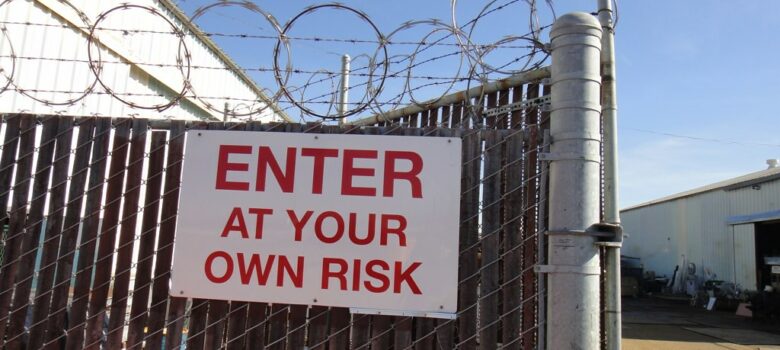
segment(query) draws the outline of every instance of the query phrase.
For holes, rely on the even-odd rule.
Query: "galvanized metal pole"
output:
[[[223,116],[223,122],[227,122],[228,120],[229,107],[229,103],[227,102],[224,103]]]
[[[619,225],[620,221],[618,203],[618,154],[616,77],[614,45],[614,30],[612,0],[598,0],[598,18],[602,28],[601,72],[602,78],[601,96],[604,150],[604,219],[606,223]],[[605,295],[606,312],[605,321],[607,349],[612,350],[621,350],[622,325],[621,308],[621,297],[620,254],[622,238],[622,234],[618,234],[614,242],[603,244],[606,250],[605,259],[606,270]]]
[[[548,274],[547,345],[549,349],[599,349],[600,322],[599,277],[600,273],[598,248],[595,244],[595,238],[587,233],[588,227],[599,222],[600,162],[600,82],[599,66],[601,42],[601,27],[594,17],[586,13],[571,13],[558,18],[551,31],[552,73],[550,132],[552,140],[551,152],[543,157],[550,162],[549,228],[548,265],[539,267],[539,272]]]
[[[343,126],[347,121],[344,116],[349,109],[348,106],[349,81],[350,67],[350,61],[351,59],[349,55],[346,54],[342,56],[342,68],[341,77],[340,92],[338,110],[339,119],[338,124]]]

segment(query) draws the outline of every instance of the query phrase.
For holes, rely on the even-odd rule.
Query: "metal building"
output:
[[[195,120],[230,120],[236,115],[242,115],[242,119],[273,121],[289,120],[284,112],[270,101],[262,89],[206,35],[199,30],[170,0],[104,0],[100,1],[88,0],[7,0],[0,3],[0,113],[60,114],[64,115],[190,119]]]
[[[620,212],[627,237],[624,243],[624,255],[641,258],[645,270],[655,271],[657,275],[673,276],[676,266],[680,266],[676,284],[676,291],[685,291],[686,284],[699,284],[707,280],[720,280],[734,283],[744,290],[759,290],[771,284],[772,267],[765,257],[780,256],[780,168],[775,160],[769,160],[767,169],[626,208]]]

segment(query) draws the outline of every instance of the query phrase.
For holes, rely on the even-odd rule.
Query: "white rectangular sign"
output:
[[[187,133],[172,274],[171,294],[177,296],[230,300],[346,307],[377,310],[387,314],[447,317],[456,312],[461,151],[460,138],[313,134],[191,130]]]

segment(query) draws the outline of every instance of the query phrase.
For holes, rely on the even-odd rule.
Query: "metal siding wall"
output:
[[[622,254],[629,256],[641,256],[643,251],[641,244],[638,243],[642,236],[641,228],[644,227],[641,223],[641,211],[631,211],[622,213],[621,218],[622,225],[626,228],[632,228],[631,232],[627,229],[624,232],[625,237],[622,249]]]
[[[705,277],[705,271],[710,272],[710,277],[734,282],[751,289],[755,288],[755,260],[754,234],[745,234],[748,229],[753,231],[753,225],[739,225],[734,228],[726,223],[726,219],[731,216],[761,213],[780,209],[780,179],[761,184],[758,190],[748,187],[731,191],[716,190],[632,210],[621,213],[624,229],[629,236],[624,243],[625,254],[642,258],[646,270],[654,270],[658,274],[670,276],[677,263],[682,269],[684,260],[697,264],[697,276]],[[664,237],[669,237],[671,244],[663,245]]]
[[[685,202],[669,202],[661,204],[661,205],[667,208],[667,215],[656,218],[656,220],[663,221],[668,221],[673,228],[672,235],[676,235],[678,251],[675,259],[673,260],[675,265],[679,265],[681,270],[685,267],[684,265],[690,257],[689,248],[694,240],[690,237],[688,229],[686,225],[687,221],[687,212]]]
[[[624,242],[624,255],[642,258],[645,269],[655,271],[657,276],[665,275],[670,277],[678,263],[679,257],[678,242],[675,234],[677,231],[673,220],[659,220],[659,218],[667,217],[673,213],[672,206],[668,205],[659,205],[646,211],[638,210],[624,213],[621,219],[628,235]]]
[[[50,60],[28,59],[17,58],[14,79],[22,89],[52,90],[57,92],[35,94],[50,101],[66,101],[82,95],[66,91],[84,91],[95,78],[87,62],[87,37],[72,27],[64,28],[6,24],[7,32],[17,57],[42,57]],[[201,119],[208,113],[176,105],[162,112],[133,108],[103,93],[103,88],[98,84],[94,93],[72,105],[49,106],[14,91],[5,91],[0,102],[0,112],[60,113],[85,116],[98,114],[116,117],[136,116],[154,118]],[[250,100],[256,99],[256,94],[231,71],[216,69],[191,69],[190,80],[198,96],[228,96],[232,98]],[[159,92],[146,76],[124,64],[109,64],[121,60],[117,55],[100,48],[103,65],[102,80],[114,90],[136,94],[155,94]],[[144,35],[155,40],[128,40],[125,49],[140,62],[174,64],[178,50],[178,38],[165,34]],[[66,23],[41,5],[28,1],[13,1],[0,7],[0,17],[7,22],[24,22],[59,26]],[[106,24],[111,27],[142,28],[152,30],[170,31],[170,26],[162,19],[136,10],[112,12]],[[224,67],[223,63],[203,44],[193,36],[187,36],[184,41],[192,57],[190,66]],[[97,7],[94,0],[71,0],[72,4],[83,11],[93,23],[101,13],[126,2],[121,0],[99,1]],[[183,81],[180,71],[175,67],[156,67],[142,66],[158,77],[180,87]],[[162,6],[151,0],[135,0],[130,3],[155,8],[173,21],[173,17]],[[124,96],[139,104],[150,105],[160,104],[163,100],[157,97]],[[221,111],[226,101],[235,106],[237,102],[221,99],[207,99],[220,111],[210,113],[221,118]],[[5,38],[0,39],[0,56],[10,56],[11,52]],[[268,109],[262,112],[262,121],[281,120]],[[0,64],[9,69],[10,59],[0,57]],[[53,59],[75,60],[83,62],[60,62]],[[116,41],[122,43],[122,37],[115,36]]]
[[[729,216],[744,215],[766,212],[774,210],[780,210],[780,180],[775,180],[760,184],[760,189],[756,190],[750,187],[750,186],[728,192],[730,197],[731,209]]]
[[[726,191],[712,191],[690,198],[691,204],[701,208],[701,216],[699,221],[703,247],[702,267],[710,272],[707,276],[711,278],[729,281],[734,281],[733,266],[733,251],[732,246],[733,242],[731,230],[725,222],[729,212],[728,205],[729,200]]]
[[[683,216],[678,217],[676,221],[680,224],[686,234],[686,244],[687,249],[680,253],[685,256],[684,261],[690,263],[695,263],[698,272],[701,271],[703,264],[704,249],[703,244],[704,244],[701,230],[701,208],[693,204],[687,198],[676,202],[681,205]],[[685,267],[683,264],[681,268]]]
[[[752,224],[734,225],[733,228],[734,254],[735,258],[734,263],[735,277],[735,283],[739,284],[742,288],[750,290],[755,290],[757,285],[755,250],[755,225],[751,223]]]

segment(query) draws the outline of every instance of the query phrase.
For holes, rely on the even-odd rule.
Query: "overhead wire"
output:
[[[623,129],[628,130],[651,134],[697,141],[709,142],[736,145],[747,146],[776,147],[780,148],[780,144],[745,141],[741,141],[721,138],[711,138],[696,136],[654,130],[639,128],[627,127],[623,127]]]

